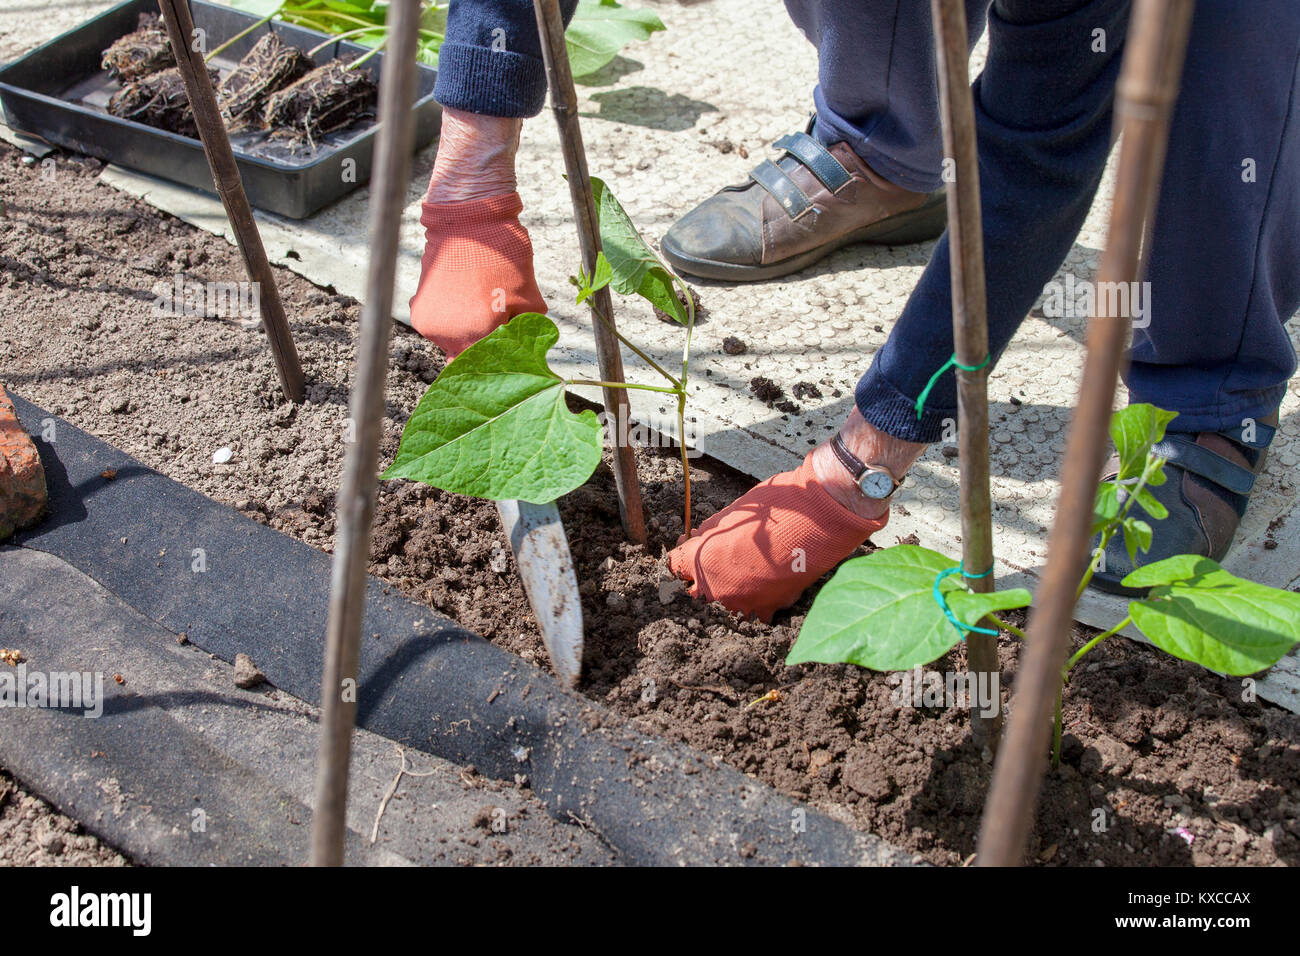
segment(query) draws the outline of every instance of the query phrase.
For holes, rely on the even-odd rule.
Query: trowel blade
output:
[[[575,687],[580,676],[583,646],[583,626],[581,602],[572,557],[557,507],[554,503],[536,504],[515,500],[497,501],[497,507],[532,609],[539,626],[555,672],[566,686]]]

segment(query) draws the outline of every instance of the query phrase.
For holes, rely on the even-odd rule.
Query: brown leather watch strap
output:
[[[856,482],[866,469],[866,464],[859,459],[849,450],[842,437],[841,433],[837,432],[831,442],[832,448],[837,457],[850,473]]]

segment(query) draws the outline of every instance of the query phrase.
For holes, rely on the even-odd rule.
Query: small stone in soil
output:
[[[265,681],[265,676],[254,664],[247,654],[240,653],[236,655],[234,666],[234,681],[237,687],[244,689],[252,688]]]
[[[675,577],[663,580],[658,583],[658,590],[659,600],[661,604],[666,605],[672,603],[676,596],[684,591],[685,587],[685,581]]]
[[[65,842],[63,836],[56,831],[47,829],[41,832],[37,839],[40,846],[48,853],[52,855],[59,855],[65,850]]]

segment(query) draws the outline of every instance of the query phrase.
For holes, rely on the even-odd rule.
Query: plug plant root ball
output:
[[[139,17],[137,29],[133,32],[122,36],[102,52],[101,66],[115,79],[127,84],[175,65],[174,59],[167,36],[159,17],[155,14],[142,13]]]
[[[145,76],[126,85],[111,96],[107,110],[115,116],[136,121],[181,135],[197,138],[198,131],[179,69],[171,68]],[[217,71],[208,70],[214,86],[217,81]]]
[[[342,60],[334,60],[312,70],[289,86],[268,98],[262,128],[270,129],[273,138],[285,140],[294,145],[312,145],[322,136],[345,127],[360,119],[372,117],[377,99],[377,86],[363,71],[350,69]]]
[[[313,62],[306,54],[282,40],[278,34],[272,32],[263,36],[241,60],[237,68],[222,82],[217,91],[222,113],[228,127],[233,132],[255,127],[261,122],[265,104],[271,95],[289,86],[312,70]]]

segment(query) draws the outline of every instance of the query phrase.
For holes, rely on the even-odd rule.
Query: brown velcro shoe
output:
[[[943,189],[928,194],[908,191],[879,177],[843,141],[827,147],[806,132],[795,132],[774,143],[784,154],[777,162],[765,161],[753,170],[747,183],[723,188],[673,225],[661,241],[661,250],[675,270],[700,277],[730,281],[753,281],[794,273],[846,245],[857,243],[900,245],[938,238],[946,226],[946,207]]]

